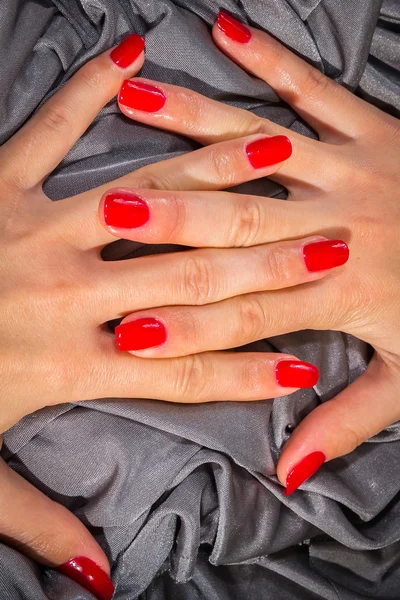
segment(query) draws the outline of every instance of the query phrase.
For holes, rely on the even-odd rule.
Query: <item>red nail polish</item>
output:
[[[142,226],[149,220],[150,216],[149,208],[146,202],[137,196],[124,192],[119,193],[111,193],[106,195],[104,202],[104,218],[107,225],[117,228],[137,228]]]
[[[340,240],[329,240],[319,242],[311,243],[304,246],[303,251],[304,260],[308,271],[315,272],[330,269],[344,265],[349,260],[349,249],[346,243]]]
[[[292,145],[289,139],[285,136],[273,136],[275,137],[263,138],[250,143],[246,148],[246,152],[253,168],[258,169],[277,164],[286,160],[292,155]]]
[[[165,327],[161,322],[153,318],[142,318],[136,320],[124,323],[116,327],[115,332],[118,348],[122,351],[136,351],[159,346],[166,342],[167,336]]]
[[[318,451],[310,454],[301,460],[292,470],[287,476],[286,485],[285,496],[288,496],[298,489],[298,487],[312,476],[323,465],[326,460],[324,453]]]
[[[57,568],[58,571],[76,582],[92,594],[99,600],[111,600],[114,593],[114,587],[110,579],[104,571],[95,563],[91,560],[85,557],[77,557],[70,560]]]
[[[132,64],[139,56],[143,51],[145,47],[145,40],[140,36],[136,34],[131,34],[122,41],[117,47],[113,49],[110,55],[111,58],[115,64],[122,68],[126,68]]]
[[[248,43],[252,35],[250,30],[246,26],[241,23],[224,11],[221,11],[218,16],[217,23],[218,28],[228,37],[234,41],[241,43]]]
[[[276,378],[279,385],[283,387],[294,388],[311,388],[317,384],[319,377],[319,370],[315,365],[306,362],[290,360],[282,360],[277,363],[276,370]]]
[[[123,84],[120,90],[118,99],[119,103],[126,106],[134,109],[152,113],[161,110],[166,101],[166,97],[160,89],[148,84],[131,80],[126,80]]]

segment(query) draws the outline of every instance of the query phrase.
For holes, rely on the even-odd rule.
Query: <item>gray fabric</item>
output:
[[[270,600],[400,598],[400,427],[397,423],[347,456],[326,464],[301,493],[286,499],[274,473],[277,458],[293,427],[319,403],[327,401],[364,371],[371,351],[357,339],[339,333],[306,331],[252,344],[254,351],[286,351],[319,365],[322,375],[315,389],[267,402],[184,406],[138,399],[132,402],[116,400],[49,408],[26,418],[6,434],[3,455],[10,465],[52,498],[66,505],[89,526],[111,559],[117,600],[243,600]],[[90,58],[118,41],[130,30],[146,35],[147,55],[143,76],[187,86],[218,100],[246,108],[295,130],[313,135],[308,126],[281,102],[268,86],[247,75],[221,54],[210,40],[209,29],[221,6],[251,24],[268,30],[331,77],[380,107],[398,115],[400,111],[399,50],[400,4],[398,0],[220,0],[38,0],[16,0],[0,3],[0,142],[12,135],[44,100]],[[55,201],[113,179],[139,167],[198,147],[191,141],[127,121],[112,100],[46,184],[46,191]],[[0,544],[0,599],[5,600],[89,600],[92,596],[58,573],[40,568],[20,553]],[[106,260],[169,249],[117,243],[107,248]],[[239,188],[254,193],[284,197],[283,190],[271,182],[259,181]]]

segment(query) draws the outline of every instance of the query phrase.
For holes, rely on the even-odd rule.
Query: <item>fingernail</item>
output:
[[[344,265],[349,260],[349,249],[346,243],[340,240],[330,240],[326,241],[316,242],[305,245],[303,249],[303,255],[307,269],[311,272],[315,272],[330,269]]]
[[[317,384],[319,377],[319,370],[315,365],[306,362],[289,360],[282,360],[277,363],[276,370],[276,378],[279,385],[283,387],[294,388],[311,388]]]
[[[246,150],[247,155],[251,164],[255,169],[259,169],[285,161],[292,155],[292,145],[289,139],[285,136],[274,136],[257,140],[247,145]]]
[[[310,454],[301,460],[292,470],[287,477],[286,483],[285,496],[288,496],[298,489],[299,486],[310,478],[323,465],[326,460],[324,453],[318,451]]]
[[[235,41],[241,43],[248,43],[251,38],[251,32],[246,26],[241,23],[224,11],[221,11],[218,16],[217,23],[219,30],[223,32],[226,36]]]
[[[104,202],[104,215],[105,223],[111,227],[128,229],[141,227],[149,220],[150,216],[149,208],[146,202],[137,196],[124,192],[119,193],[111,193],[106,195]]]
[[[114,593],[114,587],[110,579],[104,571],[93,561],[85,557],[77,557],[70,560],[57,568],[58,571],[76,582],[93,595],[99,600],[111,600]]]
[[[151,85],[144,83],[130,80],[126,80],[123,84],[120,90],[118,99],[120,104],[135,109],[151,113],[159,111],[164,105],[166,101],[166,97],[161,90]]]
[[[124,323],[116,327],[115,332],[118,348],[122,351],[136,351],[159,346],[165,343],[167,336],[165,327],[161,322],[153,318],[142,318],[136,320]]]
[[[145,47],[145,40],[140,36],[136,34],[131,34],[122,41],[117,47],[113,49],[110,55],[111,58],[115,64],[122,68],[126,68],[132,64],[139,56],[143,51]]]

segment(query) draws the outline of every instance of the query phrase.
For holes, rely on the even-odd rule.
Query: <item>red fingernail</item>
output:
[[[165,327],[161,322],[153,318],[142,318],[136,320],[124,323],[116,327],[115,332],[118,348],[122,351],[136,351],[159,346],[166,342],[167,336]]]
[[[252,35],[250,30],[246,26],[241,23],[224,11],[221,11],[218,16],[217,23],[218,28],[228,37],[233,40],[240,43],[248,43]]]
[[[166,101],[166,97],[161,90],[151,85],[144,83],[130,80],[126,80],[123,84],[120,90],[118,99],[121,104],[134,109],[152,113],[160,110],[164,105]]]
[[[85,557],[77,557],[70,560],[57,568],[57,570],[76,582],[92,594],[99,600],[111,600],[114,593],[114,587],[110,579],[104,571],[95,563],[91,560]]]
[[[104,218],[107,225],[118,228],[137,228],[144,225],[150,219],[150,213],[149,208],[146,202],[137,196],[124,192],[119,193],[111,193],[106,195],[104,202]]]
[[[300,361],[288,360],[282,360],[277,363],[276,370],[276,378],[279,385],[283,387],[294,388],[311,388],[317,384],[319,377],[319,371],[317,367],[310,363]]]
[[[134,62],[144,50],[145,46],[145,40],[140,36],[136,34],[131,34],[122,41],[117,47],[113,49],[110,55],[111,58],[115,64],[122,68],[126,68]]]
[[[298,489],[298,487],[312,476],[323,465],[326,460],[324,453],[318,451],[310,454],[301,460],[292,470],[287,477],[286,483],[285,496],[288,496]]]
[[[285,161],[292,155],[292,145],[289,139],[285,136],[274,136],[257,140],[247,145],[246,150],[250,163],[255,169],[259,169]]]
[[[330,269],[344,265],[349,260],[349,249],[346,243],[340,240],[329,240],[319,242],[311,243],[304,246],[303,251],[304,260],[308,271],[315,272]]]

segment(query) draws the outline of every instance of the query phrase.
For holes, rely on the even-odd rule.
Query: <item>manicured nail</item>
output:
[[[126,80],[123,84],[120,90],[118,99],[120,104],[124,105],[131,108],[151,113],[159,111],[164,105],[166,101],[166,97],[161,90],[151,85],[141,82],[130,80]]]
[[[166,330],[163,324],[155,318],[142,318],[136,320],[124,323],[116,327],[115,332],[118,348],[122,351],[137,351],[159,346],[166,342],[167,336]]]
[[[149,220],[150,216],[149,208],[146,202],[137,196],[124,192],[119,193],[111,193],[106,195],[104,202],[104,215],[105,223],[111,227],[128,229],[141,227]]]
[[[277,164],[286,160],[292,155],[292,145],[289,139],[285,136],[273,136],[275,137],[264,138],[254,141],[247,145],[246,150],[251,165],[256,169],[264,168],[271,165]]]
[[[319,371],[317,367],[310,363],[300,361],[288,360],[282,360],[277,363],[276,370],[276,378],[279,385],[283,387],[294,388],[311,388],[317,384],[319,377]]]
[[[122,41],[117,47],[113,49],[110,55],[111,58],[115,64],[122,68],[126,68],[132,64],[139,56],[143,51],[145,47],[145,40],[140,36],[136,34],[131,34]]]
[[[319,452],[314,452],[302,459],[292,470],[287,476],[286,485],[285,496],[288,496],[298,489],[298,487],[312,476],[323,465],[326,460],[324,453],[317,451]]]
[[[326,241],[316,242],[305,245],[303,249],[303,255],[307,269],[311,272],[316,272],[334,268],[344,265],[349,260],[349,249],[346,243],[340,240],[330,240]]]
[[[251,38],[251,32],[246,26],[241,23],[224,11],[221,11],[218,16],[217,23],[218,28],[228,37],[234,41],[241,43],[248,43]]]
[[[114,587],[110,579],[104,571],[95,563],[91,560],[85,557],[77,557],[70,560],[57,568],[58,571],[76,582],[93,595],[99,600],[111,600],[114,593]]]

